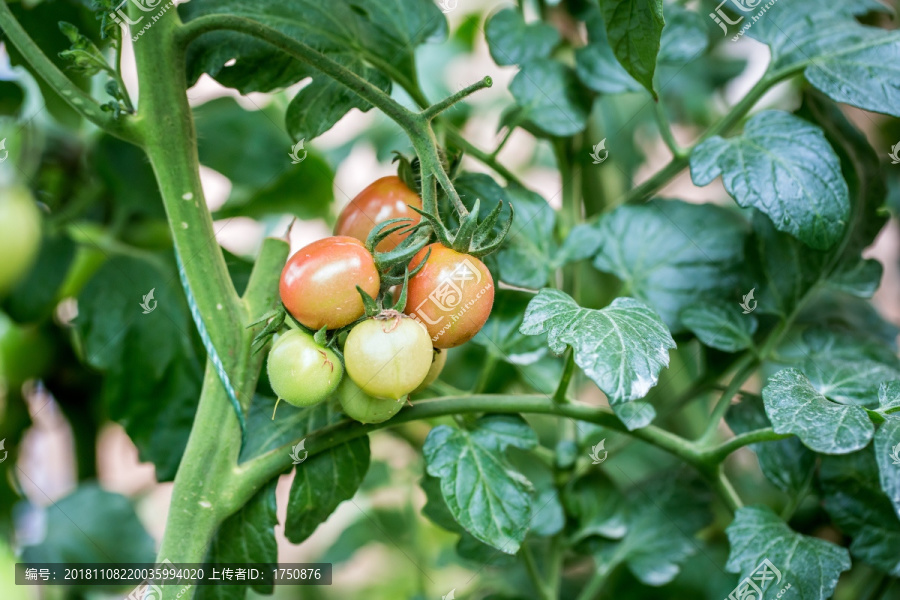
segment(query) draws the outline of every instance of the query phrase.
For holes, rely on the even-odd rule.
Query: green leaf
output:
[[[874,437],[874,447],[880,478],[881,487],[891,502],[897,517],[900,518],[900,467],[900,427],[900,415],[888,416],[884,423],[880,426]],[[900,561],[897,566],[900,568]]]
[[[547,537],[552,536],[560,532],[565,524],[565,516],[555,481],[555,475],[554,470],[533,453],[519,450],[514,447],[508,450],[508,458],[513,468],[530,482],[535,490],[531,514],[528,521],[530,525],[529,532],[536,536]]]
[[[28,562],[67,563],[153,563],[155,554],[154,542],[141,523],[130,501],[122,495],[104,490],[94,484],[85,484],[78,487],[75,491],[47,507],[39,509],[43,514],[44,539],[38,544],[24,547],[21,560]]]
[[[436,426],[429,434],[424,446],[428,474],[440,478],[442,495],[456,521],[478,540],[508,554],[515,554],[529,529],[533,506],[534,488],[524,476],[512,469],[503,456],[505,449],[510,446],[529,450],[537,444],[537,438],[526,422],[519,416],[485,416],[478,420],[476,427],[471,430],[455,429],[445,425]]]
[[[152,460],[157,468],[157,478],[162,482],[174,477],[190,432],[201,387],[205,357],[195,337],[194,327],[171,256],[162,261],[158,255],[151,258],[115,256],[106,261],[87,283],[78,297],[79,313],[73,324],[82,344],[84,361],[104,373],[102,394],[111,418],[122,424],[138,448],[141,460]],[[153,289],[153,311],[145,314],[141,307],[141,299]]]
[[[896,514],[900,519],[900,382],[890,382],[882,385],[879,391],[879,412],[885,419],[874,436],[874,447],[881,488],[893,505]]]
[[[594,226],[584,223],[574,226],[553,258],[552,263],[553,268],[556,269],[570,263],[590,258],[596,254],[602,243]]]
[[[658,199],[639,206],[625,205],[604,216],[597,224],[597,237],[603,241],[594,263],[596,269],[613,274],[624,282],[629,294],[649,304],[676,334],[685,328],[678,317],[683,309],[705,299],[716,300],[731,297],[740,300],[736,288],[745,267],[743,249],[747,226],[740,216],[728,210],[711,204],[697,205],[679,201]]]
[[[874,259],[861,259],[839,270],[829,278],[829,284],[838,289],[861,298],[871,298],[880,285],[883,269],[881,263]]]
[[[847,550],[824,540],[796,533],[766,506],[752,506],[738,509],[734,521],[725,529],[732,549],[726,567],[729,572],[739,573],[742,582],[748,577],[763,590],[763,594],[770,590],[777,591],[790,582],[795,595],[804,600],[826,600],[831,598],[841,573],[851,568],[851,562]],[[759,576],[764,566],[769,576],[764,579]],[[779,577],[773,577],[772,567],[778,570]],[[769,565],[764,565],[763,560],[769,561]]]
[[[348,88],[325,76],[319,76],[296,94],[288,106],[285,116],[286,127],[291,137],[295,140],[303,139],[308,142],[329,130],[354,107],[364,112],[372,108],[371,104],[363,100]],[[354,56],[333,55],[332,58],[385,92],[390,93],[391,81],[387,76],[367,65]]]
[[[804,444],[812,450],[826,454],[845,454],[865,447],[873,436],[874,428],[863,408],[856,406],[848,406],[832,402],[816,390],[808,379],[798,370],[791,368],[780,371],[771,378],[762,392],[767,414],[776,433],[791,433],[797,435]]]
[[[658,61],[660,65],[669,65],[680,66],[695,59],[709,47],[709,38],[707,34],[707,24],[703,16],[697,12],[683,8],[674,4],[666,4],[664,8],[665,24],[661,37]]]
[[[526,24],[520,12],[513,8],[505,8],[489,18],[485,26],[485,36],[492,57],[497,64],[502,66],[522,64],[534,59],[547,57],[560,40],[559,32],[552,26],[540,21],[530,24]]]
[[[298,544],[308,538],[316,529],[337,507],[340,503],[353,497],[363,480],[369,467],[370,454],[368,437],[362,437],[350,441],[315,455],[297,465],[294,480],[290,491],[285,528],[285,536],[293,543]]]
[[[199,158],[202,164],[226,175],[232,183],[232,190],[227,202],[215,213],[218,218],[241,216],[257,218],[272,214],[292,214],[305,219],[326,217],[329,213],[333,197],[333,172],[325,160],[308,149],[303,150],[305,158],[298,164],[293,164],[290,155],[292,143],[288,135],[277,124],[280,117],[265,110],[250,111],[243,109],[233,98],[227,97],[213,100],[195,108]],[[240,140],[241,152],[235,152],[236,140]]]
[[[569,346],[573,348],[575,362],[607,395],[612,405],[643,398],[657,382],[660,370],[669,364],[669,350],[675,347],[674,339],[657,314],[641,302],[630,298],[617,298],[609,307],[599,310],[581,308],[571,297],[559,290],[544,289],[529,303],[520,331],[527,336],[548,333],[549,348],[559,355]]]
[[[590,110],[590,101],[571,69],[561,63],[547,59],[537,59],[523,65],[510,84],[509,89],[521,110],[521,118],[530,122],[544,133],[553,136],[571,136],[584,130]]]
[[[622,539],[627,531],[626,513],[627,505],[625,498],[610,479],[602,471],[594,469],[576,479],[570,480],[563,492],[563,500],[567,513],[575,520],[575,529],[572,534],[572,543],[575,544],[591,536],[599,536],[609,539]]]
[[[249,502],[222,523],[212,540],[206,558],[206,564],[225,563],[256,563],[275,564],[279,561],[274,528],[278,525],[276,498],[276,490],[278,478],[274,478],[252,497]],[[198,586],[195,598],[199,600],[244,600],[248,585],[216,585],[214,586]],[[274,586],[261,583],[250,584],[254,591],[263,594],[271,594]]]
[[[156,217],[165,221],[165,210],[152,167],[141,149],[134,145],[104,133],[92,148],[89,156],[90,166],[103,182],[115,200],[116,205],[125,205],[130,212]]]
[[[864,359],[848,360],[840,357],[818,356],[807,359],[802,366],[802,370],[818,393],[839,403],[867,406],[877,406],[878,389],[882,382],[896,380],[900,381],[900,370],[874,360]]]
[[[853,18],[853,14],[864,14],[876,6],[883,10],[884,6],[872,3],[842,3],[831,2],[829,8],[817,3],[808,3],[804,6],[776,4],[751,31],[751,35],[770,46],[773,58],[771,69],[802,69],[809,82],[837,102],[843,102],[868,110],[900,117],[900,92],[893,83],[897,78],[896,60],[900,55],[900,33],[862,25]]]
[[[425,42],[446,37],[447,25],[445,18],[436,4],[411,0],[385,0],[381,1],[337,0],[325,3],[309,0],[297,0],[287,4],[270,0],[195,0],[178,8],[184,22],[209,14],[226,14],[247,17],[276,29],[330,56],[335,54],[365,62],[385,72],[393,68],[408,76],[415,73],[415,48]],[[306,76],[321,77],[318,73],[290,58],[272,46],[244,35],[228,32],[213,32],[202,36],[191,44],[188,54],[188,80],[193,83],[203,72],[208,73],[224,85],[236,88],[244,94],[254,91],[266,92],[294,84]],[[235,62],[224,66],[232,58]]]
[[[758,301],[758,312],[786,316],[791,314],[803,301],[805,297],[820,280],[827,265],[828,254],[811,249],[791,235],[777,231],[771,220],[757,211],[753,217],[753,227],[755,234],[755,244],[751,244],[747,262],[756,283],[754,287]]]
[[[473,339],[472,342],[485,348],[487,352],[507,362],[520,365],[531,365],[548,353],[545,341],[540,337],[525,336],[519,332],[526,308],[533,295],[527,293],[511,290],[497,289],[489,318],[484,326]]]
[[[575,67],[578,77],[587,87],[594,91],[609,94],[616,94],[641,91],[644,89],[625,69],[618,61],[609,43],[603,18],[602,13],[598,10],[591,12],[586,22],[589,41],[587,45],[575,50]]]
[[[654,407],[648,402],[635,401],[624,404],[616,404],[611,407],[613,411],[630,432],[648,425],[656,418],[656,412]]]
[[[601,564],[624,562],[635,576],[646,585],[660,586],[670,582],[677,576],[684,561],[697,552],[700,545],[694,538],[697,532],[709,523],[712,517],[709,505],[709,495],[696,479],[681,473],[680,477],[672,475],[658,476],[647,482],[634,487],[626,493],[625,505],[627,533],[620,542],[599,542],[594,553],[596,561]]]
[[[661,0],[602,0],[601,6],[611,48],[621,65],[656,98],[657,94],[653,88],[653,78],[656,68],[657,57],[660,49],[660,41],[665,22],[663,14],[663,4]]]
[[[553,232],[555,220],[555,212],[541,196],[523,188],[513,186],[506,188],[507,200],[513,204],[515,211],[515,219],[511,229],[503,245],[495,256],[500,269],[500,280],[514,286],[533,289],[538,289],[546,285],[554,267],[551,257],[554,253],[553,240]]]
[[[242,447],[238,463],[243,463],[273,450],[295,443],[310,433],[339,421],[344,417],[339,404],[335,399],[330,399],[310,407],[298,408],[286,403],[280,403],[273,421],[272,414],[275,403],[274,398],[257,395],[253,399],[247,414],[247,428],[246,439]]]
[[[843,456],[833,456],[823,457],[819,473],[825,509],[840,529],[852,539],[849,549],[855,557],[895,577],[900,576],[900,559],[896,550],[900,545],[900,520],[897,513],[896,503],[892,504],[879,487],[879,475],[875,460],[881,461],[880,450],[876,441],[874,458],[870,449]]]
[[[766,478],[778,488],[794,497],[806,489],[816,465],[816,455],[808,449],[795,437],[755,444],[749,446],[756,454],[762,471]],[[738,435],[772,426],[771,425],[762,402],[755,398],[744,398],[740,403],[730,406],[726,416],[727,425]]]
[[[820,128],[788,113],[779,111],[762,111],[747,121],[742,135],[727,139],[715,136],[698,145],[691,154],[691,175],[697,185],[707,185],[720,175],[727,190],[742,207],[756,207],[770,218],[778,230],[790,233],[813,248],[823,250],[829,248],[839,241],[847,225],[850,210],[849,191],[841,173],[840,163]]]
[[[45,235],[42,241],[37,259],[32,268],[3,301],[3,309],[11,318],[21,323],[38,321],[49,316],[55,308],[58,298],[59,291],[66,278],[76,253],[76,245],[67,235],[57,235]]]
[[[683,325],[693,332],[705,345],[727,352],[737,352],[753,346],[753,337],[758,325],[756,318],[751,314],[744,314],[739,305],[734,303],[728,304],[705,301],[696,305],[685,308],[681,313],[680,317]]]

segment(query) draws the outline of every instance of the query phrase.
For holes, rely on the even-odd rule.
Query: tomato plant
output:
[[[333,564],[332,583],[301,591],[313,598],[639,599],[900,600],[900,381],[898,283],[900,279],[900,89],[898,20],[883,0],[517,0],[504,5],[450,0],[192,0],[181,3],[45,0],[0,4],[0,598],[16,600],[112,597],[209,600],[299,596],[289,581],[233,581],[228,585],[83,581],[9,582],[17,563],[203,564],[206,571],[298,560]]]

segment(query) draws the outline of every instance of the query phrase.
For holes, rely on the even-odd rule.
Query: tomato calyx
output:
[[[423,223],[427,222],[441,244],[458,252],[481,258],[499,249],[503,243],[511,227],[514,217],[514,206],[509,203],[510,213],[498,232],[493,231],[499,219],[504,204],[500,200],[497,205],[483,220],[479,221],[478,217],[480,212],[480,199],[476,199],[471,211],[462,217],[460,225],[455,234],[451,233],[438,217],[413,208],[417,212],[423,216]]]

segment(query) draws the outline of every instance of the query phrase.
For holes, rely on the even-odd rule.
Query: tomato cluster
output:
[[[365,423],[382,422],[398,412],[409,394],[423,389],[437,379],[446,361],[446,350],[468,341],[482,328],[490,313],[494,295],[493,278],[480,259],[435,243],[421,249],[410,261],[405,307],[372,310],[373,298],[383,299],[390,282],[386,282],[367,241],[379,252],[390,252],[404,241],[418,222],[422,203],[420,197],[397,177],[383,177],[366,188],[340,214],[334,236],[314,242],[290,256],[280,278],[280,297],[287,312],[301,325],[278,337],[270,352],[267,365],[271,386],[280,399],[297,406],[308,406],[324,400],[336,392],[346,415]],[[375,227],[395,218],[407,219],[410,226],[380,237],[376,243],[367,239]]]

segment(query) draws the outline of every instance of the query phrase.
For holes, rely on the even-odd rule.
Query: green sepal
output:
[[[366,317],[371,317],[379,313],[380,310],[375,300],[359,286],[357,284],[356,289],[361,296],[364,304]]]
[[[374,255],[375,249],[379,243],[395,232],[400,231],[406,228],[414,227],[415,225],[410,218],[397,218],[384,221],[375,225],[368,235],[365,244],[368,251]],[[396,224],[403,223],[400,225]]]
[[[477,246],[479,246],[488,239],[493,231],[494,226],[498,219],[503,207],[502,199],[497,205],[478,226],[475,231],[472,238],[472,243]]]
[[[453,243],[453,238],[450,233],[440,220],[439,218],[414,207],[410,206],[410,208],[422,216],[431,226],[439,242],[444,246],[451,247]]]
[[[478,258],[483,257],[499,249],[505,240],[514,219],[514,207],[510,202],[510,215],[499,234],[495,238],[493,242],[485,246],[471,249],[468,253]]]
[[[314,340],[317,345],[323,347],[327,345],[328,341],[326,333],[328,329],[324,326],[314,334]]]
[[[280,307],[268,312],[246,327],[250,329],[264,322],[266,323],[265,327],[253,338],[251,345],[251,352],[255,355],[267,345],[270,340],[279,330],[283,326],[287,313],[281,305]]]
[[[385,252],[379,252],[374,255],[375,263],[377,268],[380,273],[387,274],[395,267],[399,265],[405,265],[423,248],[427,245],[430,239],[430,234],[426,235],[417,235],[406,238],[402,243],[392,250]]]
[[[478,226],[478,217],[480,210],[480,199],[476,199],[471,210],[466,216],[461,219],[461,223],[454,238],[452,248],[458,252],[468,252],[471,246],[473,235]]]
[[[407,300],[408,284],[410,273],[408,268],[406,268],[404,274],[401,291],[399,296],[392,309],[399,312],[403,312],[405,308]]]

